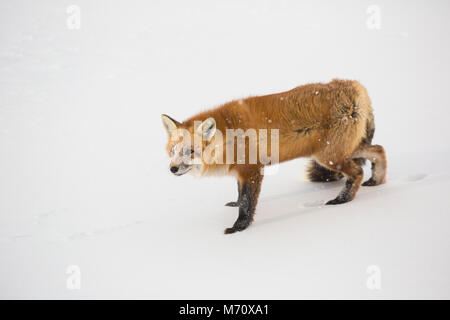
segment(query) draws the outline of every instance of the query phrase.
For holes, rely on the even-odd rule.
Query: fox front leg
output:
[[[239,214],[237,219],[232,227],[225,230],[225,234],[229,234],[246,229],[250,225],[253,220],[254,215],[259,194],[262,180],[262,175],[258,174],[254,175],[249,179],[242,182],[240,188],[238,204],[239,208]]]
[[[241,199],[241,186],[239,181],[237,182],[238,186],[238,200],[236,201],[229,202],[225,204],[225,206],[234,207],[238,207]]]

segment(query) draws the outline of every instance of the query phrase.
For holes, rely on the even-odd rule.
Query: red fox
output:
[[[367,90],[357,81],[335,79],[328,83],[317,83],[300,86],[285,92],[231,101],[214,109],[197,114],[183,122],[179,122],[166,115],[162,115],[163,124],[168,134],[167,152],[171,158],[170,171],[175,175],[180,176],[188,172],[201,176],[210,175],[231,175],[237,178],[238,186],[238,200],[225,205],[239,208],[238,218],[232,227],[224,230],[226,234],[246,229],[253,220],[263,177],[263,168],[270,163],[262,159],[261,155],[266,148],[271,150],[271,159],[276,158],[278,163],[301,157],[312,157],[307,172],[310,180],[324,182],[346,178],[345,185],[336,198],[327,202],[327,205],[341,204],[353,200],[363,179],[363,165],[366,159],[371,162],[372,175],[362,186],[374,186],[385,182],[387,163],[384,148],[379,145],[371,145],[375,129],[373,112]],[[276,130],[277,134],[268,139],[262,130]],[[260,158],[253,156],[252,137],[259,152]],[[240,130],[239,134],[228,140],[228,131]],[[243,143],[245,154],[238,155]],[[227,131],[227,140],[223,141],[223,135]],[[236,136],[238,143],[233,143]],[[227,161],[222,161],[226,155]]]

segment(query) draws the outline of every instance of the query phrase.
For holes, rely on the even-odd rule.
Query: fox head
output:
[[[168,135],[167,151],[170,158],[169,170],[176,176],[180,176],[188,172],[199,175],[203,172],[204,162],[202,157],[204,151],[212,140],[216,132],[216,122],[214,118],[210,117],[205,120],[183,123],[177,121],[168,116],[163,114],[162,119],[163,125]]]

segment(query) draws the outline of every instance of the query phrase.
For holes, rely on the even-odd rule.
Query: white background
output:
[[[0,298],[245,298],[249,299],[348,298],[450,298],[450,171],[449,167],[450,1],[99,1],[4,1],[0,1]],[[237,198],[236,185],[232,178],[198,179],[189,176],[175,177],[168,170],[169,160],[165,152],[166,137],[159,115],[164,112],[180,121],[200,111],[239,97],[283,91],[308,82],[326,82],[334,78],[359,79],[367,88],[373,102],[377,127],[374,142],[384,145],[388,156],[388,183],[379,187],[361,188],[354,202],[338,206],[322,206],[339,192],[343,183],[315,184],[301,180],[305,160],[297,160],[281,165],[279,173],[265,178],[254,224],[244,232],[225,236],[222,231],[233,224],[238,210],[223,205]],[[366,286],[368,265],[380,267],[381,290],[371,290]],[[81,9],[81,30],[69,30],[67,8],[74,3]],[[69,290],[66,286],[70,264],[81,269],[81,289]],[[381,11],[380,29],[368,29],[368,6],[376,4]]]

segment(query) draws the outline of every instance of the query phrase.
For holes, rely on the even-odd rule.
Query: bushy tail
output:
[[[335,172],[328,169],[318,164],[315,160],[311,160],[308,166],[307,171],[307,176],[310,181],[317,182],[328,182],[340,180],[343,176],[341,173]]]
[[[327,182],[336,181],[340,180],[343,176],[341,173],[335,172],[328,169],[318,164],[315,160],[311,160],[307,168],[307,176],[310,181],[315,182]],[[371,145],[375,130],[374,117],[371,112],[369,116],[366,123],[366,134],[361,143],[367,144]],[[355,163],[362,167],[365,163],[366,159],[362,158],[354,159]]]

